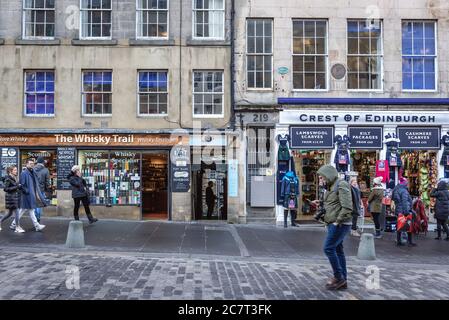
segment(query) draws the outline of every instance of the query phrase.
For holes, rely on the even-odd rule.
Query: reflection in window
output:
[[[436,90],[436,63],[437,59],[436,50],[436,23],[433,21],[403,21],[402,26],[402,75],[403,83],[402,88],[405,90]]]
[[[348,50],[347,65],[348,63],[348,89],[362,89],[375,90],[382,89],[382,66],[383,60],[382,37],[382,22],[377,20],[348,20],[347,24]]]

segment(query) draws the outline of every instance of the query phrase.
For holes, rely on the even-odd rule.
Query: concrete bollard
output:
[[[362,233],[358,249],[357,258],[361,260],[375,260],[376,258],[375,249],[374,238],[373,234],[367,233]]]
[[[66,242],[66,246],[70,248],[82,248],[85,246],[84,237],[83,222],[79,221],[71,221],[69,225],[69,227]]]

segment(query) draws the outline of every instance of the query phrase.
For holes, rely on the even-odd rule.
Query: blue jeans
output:
[[[38,220],[42,219],[41,218],[42,212],[43,211],[42,208],[36,208],[35,211],[35,215]]]
[[[324,245],[324,251],[329,260],[333,270],[334,276],[337,280],[347,279],[346,261],[343,248],[343,242],[345,237],[349,232],[351,228],[351,225],[343,225],[335,226],[333,223],[328,226],[328,231],[326,239]]]

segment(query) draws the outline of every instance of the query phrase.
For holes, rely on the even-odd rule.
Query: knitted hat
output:
[[[41,156],[38,157],[36,162],[39,164],[40,162],[40,164],[44,164],[45,161],[43,157]]]
[[[377,177],[373,179],[373,183],[377,185],[380,185],[382,183],[383,177]]]
[[[408,180],[406,178],[402,177],[399,179],[399,183],[402,185],[408,185]]]

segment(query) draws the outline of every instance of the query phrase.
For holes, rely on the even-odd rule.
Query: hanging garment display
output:
[[[390,177],[390,172],[389,167],[388,160],[380,160],[376,161],[376,177],[382,177],[384,182],[388,182]]]
[[[348,167],[350,163],[349,148],[350,145],[349,138],[347,135],[342,136],[338,135],[335,138],[335,140],[337,145],[337,149],[334,160],[335,165],[338,172],[344,172],[348,171]]]
[[[281,187],[281,196],[283,199],[283,207],[286,209],[294,209],[298,208],[299,183],[298,179],[293,171],[288,171],[282,180]]]
[[[290,136],[287,134],[284,135],[280,134],[277,138],[279,143],[278,156],[278,161],[286,161],[290,160],[290,152],[289,148]]]
[[[440,164],[444,166],[444,176],[445,178],[449,178],[449,132],[448,132],[442,137],[441,142],[441,143],[444,147],[443,153],[440,162]]]

